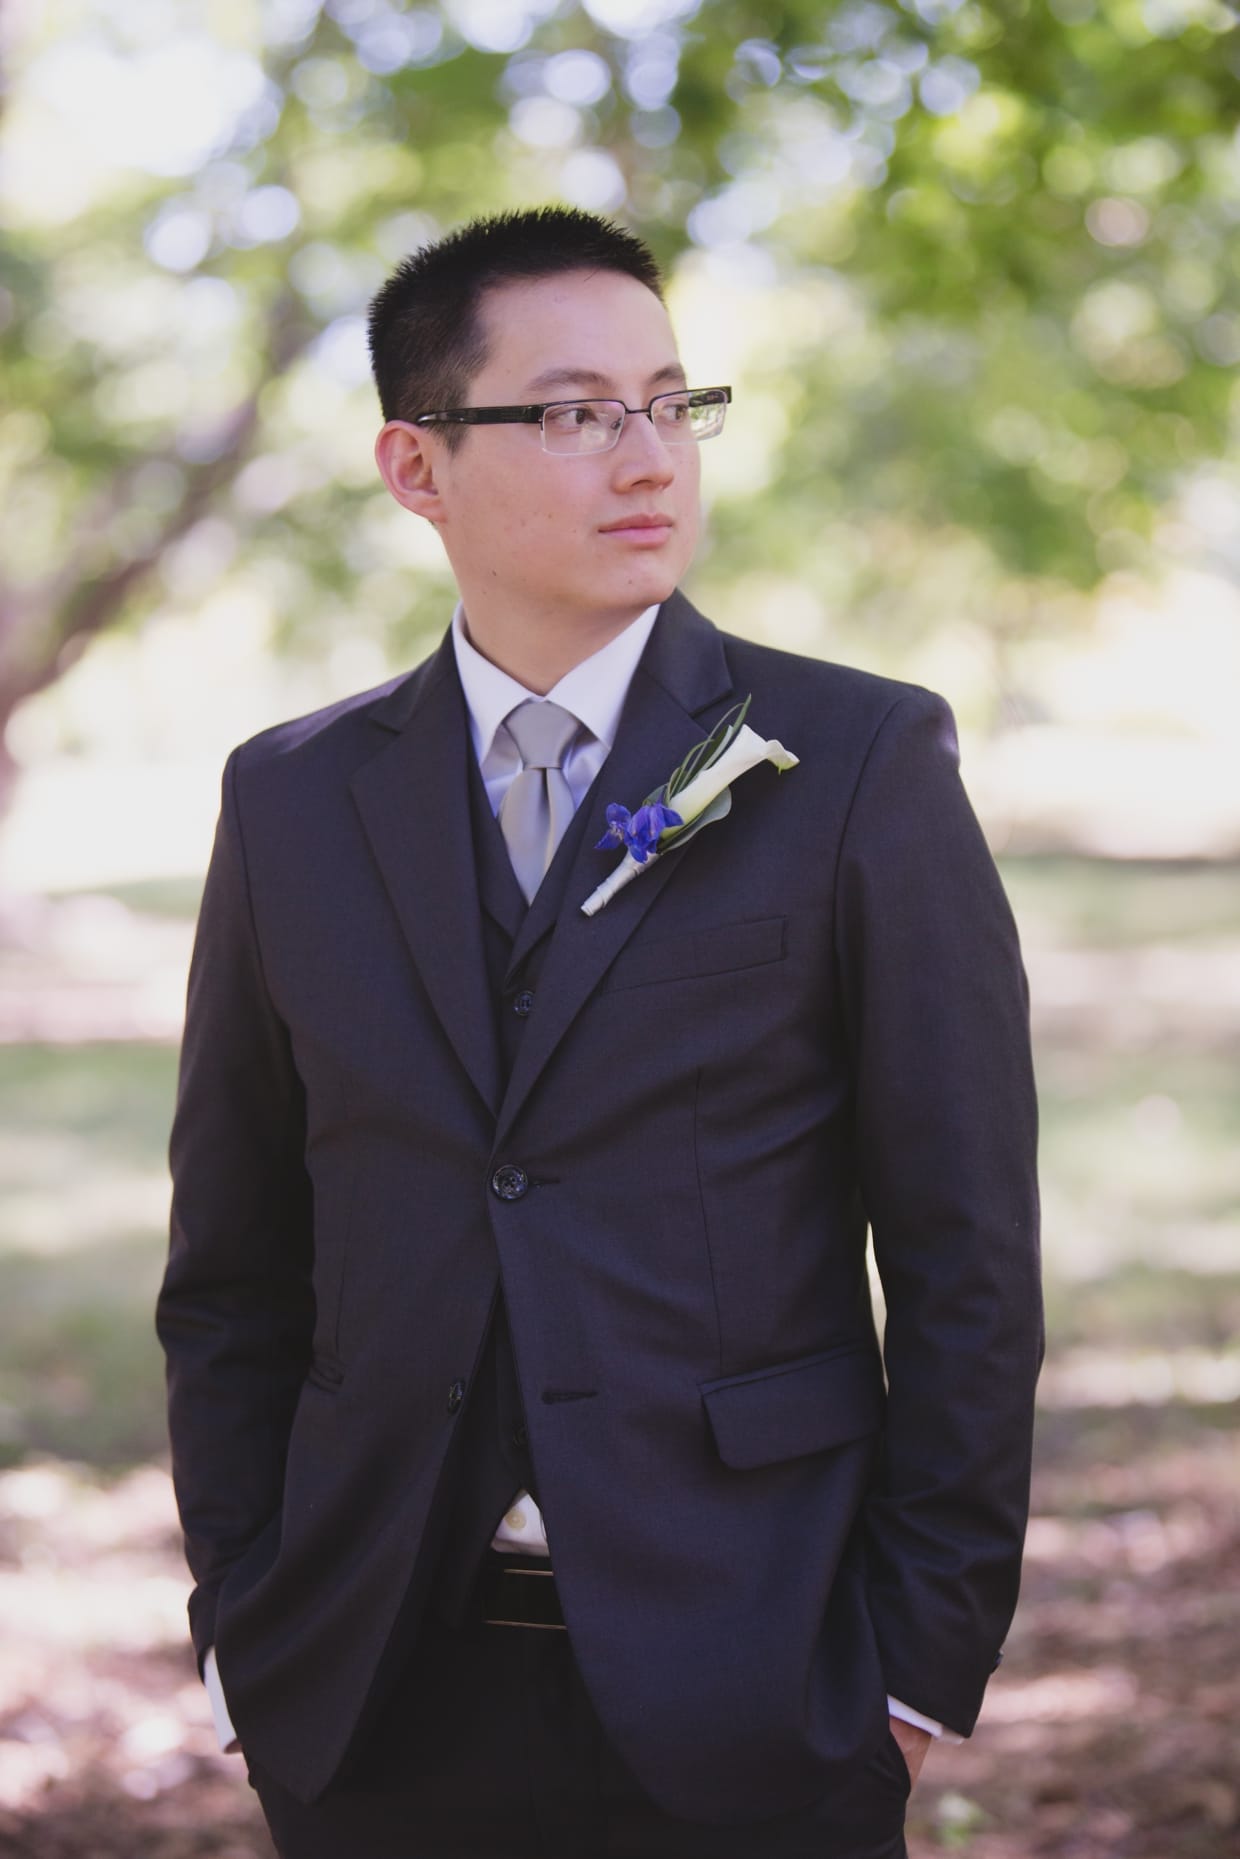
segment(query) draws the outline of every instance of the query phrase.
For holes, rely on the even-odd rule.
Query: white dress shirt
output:
[[[497,815],[504,796],[523,764],[515,742],[503,721],[518,704],[544,696],[578,717],[584,728],[568,749],[562,766],[575,806],[580,804],[612,747],[631,681],[657,616],[658,605],[650,606],[596,653],[574,666],[546,694],[533,693],[482,655],[469,639],[465,613],[459,601],[452,620],[452,638],[458,673],[468,708],[472,743],[492,810]],[[550,1557],[543,1516],[529,1492],[516,1492],[492,1539],[492,1548],[506,1553]],[[225,1701],[212,1646],[204,1662],[204,1677],[222,1750],[239,1749]],[[889,1697],[889,1713],[951,1743],[964,1740],[941,1724]]]
[[[562,766],[575,806],[579,805],[613,746],[628,689],[658,612],[658,605],[649,607],[602,648],[567,672],[544,696],[579,718],[585,730],[569,747]],[[469,711],[472,742],[492,810],[497,814],[508,787],[522,768],[521,756],[503,721],[516,706],[539,697],[483,656],[469,639],[464,611],[458,602],[451,626],[457,668]]]

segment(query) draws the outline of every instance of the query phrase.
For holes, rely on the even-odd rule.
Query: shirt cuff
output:
[[[889,1695],[887,1700],[889,1716],[899,1719],[925,1731],[946,1745],[958,1745],[964,1742],[964,1737],[948,1729],[940,1722],[929,1717],[906,1705]]]
[[[205,1655],[203,1671],[203,1679],[210,1704],[219,1746],[223,1753],[240,1753],[240,1744],[228,1710],[218,1670],[215,1648],[212,1644]]]

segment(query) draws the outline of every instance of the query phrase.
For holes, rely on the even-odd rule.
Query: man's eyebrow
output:
[[[527,383],[526,391],[532,394],[552,388],[585,388],[598,395],[614,396],[614,382],[612,378],[596,370],[556,367],[544,371]],[[683,366],[678,362],[669,362],[648,377],[648,383],[652,389],[665,385],[686,386],[687,379]]]

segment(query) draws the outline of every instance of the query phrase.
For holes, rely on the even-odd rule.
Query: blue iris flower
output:
[[[643,864],[656,849],[659,838],[664,828],[683,825],[682,817],[663,803],[642,805],[634,814],[617,802],[606,806],[607,831],[594,849],[600,849],[623,844],[638,864]]]

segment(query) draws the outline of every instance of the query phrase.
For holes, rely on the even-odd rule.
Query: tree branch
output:
[[[256,387],[224,420],[215,457],[187,469],[178,454],[167,450],[160,460],[144,459],[129,468],[81,522],[76,538],[65,549],[64,566],[35,589],[0,604],[0,638],[8,647],[0,674],[0,738],[19,704],[52,684],[119,615],[136,587],[156,568],[168,549],[198,522],[217,495],[235,477],[247,455],[259,422],[260,395],[267,382],[284,374],[319,332],[287,289],[274,300],[269,318],[265,353]],[[83,584],[74,567],[86,543],[125,508],[137,474],[154,462],[167,462],[185,473],[184,491],[153,542],[140,553]]]

